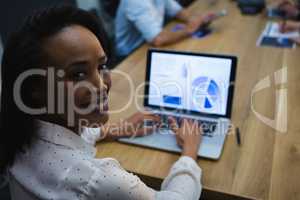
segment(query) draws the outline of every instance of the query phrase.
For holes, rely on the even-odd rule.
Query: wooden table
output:
[[[204,187],[218,191],[260,199],[281,200],[285,199],[292,200],[300,199],[300,123],[298,115],[300,115],[300,67],[298,63],[300,54],[299,48],[294,50],[256,47],[256,41],[265,26],[267,20],[263,15],[253,16],[242,16],[234,3],[229,0],[221,0],[212,5],[203,0],[194,3],[189,9],[196,12],[209,11],[216,11],[226,8],[230,15],[213,23],[215,32],[210,36],[202,40],[189,39],[163,48],[211,53],[232,54],[239,57],[232,115],[232,121],[234,125],[240,127],[242,138],[242,144],[239,148],[236,142],[235,136],[232,132],[227,137],[223,153],[220,160],[214,161],[199,158],[198,162],[203,170],[202,182]],[[178,159],[180,155],[146,148],[111,142],[111,143],[98,143],[98,157],[115,157],[125,169],[140,174],[158,178],[165,178],[172,164]],[[276,102],[276,92],[280,89],[287,89],[287,115],[288,119],[287,132],[281,133],[263,123],[254,113],[251,109],[251,92],[257,83],[266,77],[270,77],[271,86],[254,94],[252,104],[255,110],[261,114],[273,119],[276,112],[276,105],[284,105],[284,98]],[[131,76],[133,86],[137,89],[144,82],[146,61],[146,53],[149,46],[145,44],[137,50],[115,69]],[[121,75],[113,73],[113,86],[110,97],[111,109],[116,110],[127,104],[132,97],[137,95],[130,93],[128,80]],[[128,108],[120,112],[111,115],[111,122],[127,117],[138,110],[134,102],[129,104]],[[287,67],[287,83],[275,85],[274,71]],[[138,105],[142,107],[142,97],[137,99]],[[143,94],[143,86],[138,90],[138,94]],[[167,29],[175,24],[171,23]]]

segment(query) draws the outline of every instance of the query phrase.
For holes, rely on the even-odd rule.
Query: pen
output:
[[[283,33],[286,32],[285,29],[286,27],[287,17],[284,17],[282,25],[282,31]]]
[[[237,126],[235,133],[236,131],[236,139],[238,146],[241,146],[241,138],[239,129]]]

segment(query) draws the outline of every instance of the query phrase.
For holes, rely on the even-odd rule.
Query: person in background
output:
[[[286,21],[288,22],[284,22],[280,23],[280,30],[282,33],[293,32],[291,31],[296,31],[300,32],[300,22],[290,21]],[[298,38],[294,38],[290,39],[293,40],[296,44],[300,45],[300,37],[296,37]]]
[[[147,0],[143,1],[131,0],[121,0],[117,12],[115,23],[115,29],[116,35],[115,39],[117,54],[120,56],[125,56],[129,54],[138,47],[145,41],[156,47],[178,42],[178,41],[188,37],[196,31],[202,26],[212,21],[215,15],[212,13],[201,15],[193,13],[191,14],[178,3],[174,0]],[[174,18],[184,23],[185,27],[181,31],[175,32],[168,30],[163,30],[163,28],[166,17]]]
[[[294,20],[300,20],[300,1],[298,0],[294,1],[288,0],[280,0],[276,2],[275,2],[273,6],[284,13],[286,18]]]
[[[0,173],[8,171],[12,197],[13,200],[61,199],[84,200],[114,199],[131,200],[198,200],[201,193],[201,170],[196,162],[201,136],[201,129],[198,123],[190,120],[183,120],[179,126],[174,118],[169,118],[170,125],[176,134],[177,144],[182,147],[182,155],[173,165],[163,183],[160,191],[147,187],[138,177],[124,170],[118,161],[112,158],[96,158],[96,149],[93,145],[97,142],[104,139],[113,139],[121,137],[141,136],[151,133],[160,123],[160,117],[149,113],[139,112],[119,123],[115,125],[107,124],[109,116],[108,95],[111,85],[111,79],[106,67],[109,55],[105,52],[107,39],[103,33],[103,27],[95,17],[86,11],[71,7],[56,7],[37,12],[25,20],[25,24],[14,34],[10,38],[6,44],[4,50],[2,68],[3,91],[1,96],[0,135]],[[49,97],[54,99],[53,110],[39,111],[49,105]],[[154,122],[155,126],[145,127],[145,120]],[[85,126],[81,127],[81,120],[85,120]],[[56,88],[52,93],[50,88]],[[14,87],[20,86],[19,90]]]

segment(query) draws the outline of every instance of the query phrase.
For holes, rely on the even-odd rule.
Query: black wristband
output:
[[[296,17],[296,20],[300,21],[300,11]]]

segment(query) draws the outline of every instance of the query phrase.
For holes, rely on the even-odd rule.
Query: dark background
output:
[[[76,5],[76,4],[75,0],[7,0],[3,1],[0,1],[0,34],[4,45],[6,41],[9,34],[10,33],[18,28],[23,21],[25,17],[33,12],[33,10],[44,7],[63,4],[69,4]]]

